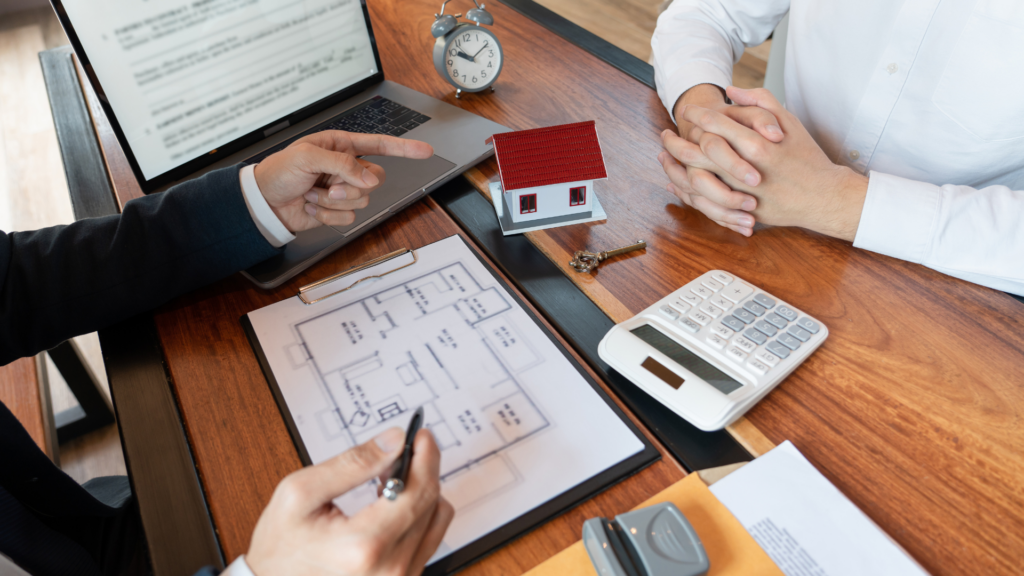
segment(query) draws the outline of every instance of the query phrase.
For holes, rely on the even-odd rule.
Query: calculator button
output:
[[[763,363],[753,358],[747,365],[750,370],[760,375],[766,374],[770,367]]]
[[[726,339],[718,335],[713,333],[708,335],[707,340],[709,344],[713,347],[717,349],[721,349],[725,347],[728,343]]]
[[[801,342],[790,334],[782,334],[775,340],[782,344],[786,347],[792,350],[796,350],[800,346]]]
[[[743,304],[743,307],[758,317],[762,316],[765,313],[766,309],[752,300],[749,300]]]
[[[769,352],[780,358],[784,359],[788,357],[790,353],[790,350],[778,342],[777,341],[773,341],[768,343],[766,347]]]
[[[723,310],[711,304],[706,302],[699,307],[699,310],[707,314],[712,318],[716,318],[722,315]]]
[[[706,326],[711,322],[713,318],[702,312],[698,310],[693,310],[687,317],[702,326]]]
[[[703,301],[703,299],[690,292],[679,295],[679,300],[688,304],[692,307],[699,306]]]
[[[812,334],[815,334],[819,332],[820,328],[819,324],[807,317],[803,317],[797,321],[797,325],[806,330]]]
[[[719,295],[717,295],[710,299],[710,302],[723,310],[729,310],[733,305],[733,303]]]
[[[786,319],[780,316],[773,312],[771,312],[765,317],[765,321],[778,328],[779,329],[784,329],[788,323]]]
[[[697,333],[701,329],[701,325],[698,324],[687,318],[683,318],[678,321],[680,326],[689,331],[693,333]]]
[[[670,307],[671,306],[677,310],[682,313],[687,313],[692,307],[688,304],[678,300],[675,301],[669,303]]]
[[[753,328],[750,328],[744,332],[744,336],[748,339],[754,342],[759,345],[764,344],[767,340],[767,336],[763,333]]]
[[[795,325],[788,327],[787,333],[792,336],[796,338],[802,342],[806,342],[810,338],[811,334],[807,331]]]
[[[735,281],[727,286],[722,293],[723,296],[733,302],[739,302],[748,296],[753,292],[753,288],[739,281]]]
[[[695,286],[690,289],[692,293],[696,294],[698,296],[703,300],[711,297],[714,293],[712,290],[704,286]]]
[[[715,272],[710,275],[714,279],[724,285],[730,284],[734,279],[733,277],[725,273],[720,271]]]
[[[744,309],[740,309],[733,312],[732,316],[739,319],[745,324],[749,324],[755,321],[756,317],[749,311]]]
[[[792,309],[787,306],[780,306],[774,312],[789,321],[797,320],[797,313]]]
[[[713,325],[711,331],[723,338],[728,339],[732,337],[735,331],[720,323]]]
[[[738,363],[742,363],[747,357],[747,353],[734,346],[730,346],[725,352],[725,355],[731,360]]]
[[[680,313],[676,310],[669,306],[664,305],[659,308],[660,312],[665,316],[673,320],[679,318]]]
[[[776,303],[776,301],[770,297],[763,293],[759,293],[752,299],[756,302],[765,308],[770,309],[774,307]]]
[[[747,325],[732,316],[728,316],[722,319],[722,324],[737,332],[742,331]]]
[[[780,362],[780,358],[767,350],[762,349],[755,353],[754,357],[760,361],[772,367],[776,366]]]
[[[737,336],[732,342],[734,345],[747,353],[751,353],[757,348],[757,344],[742,336]]]
[[[754,327],[759,331],[769,337],[775,336],[777,332],[777,328],[764,320],[760,320],[754,323]]]
[[[715,292],[720,291],[725,286],[723,284],[714,280],[710,278],[704,278],[701,282],[703,285]]]

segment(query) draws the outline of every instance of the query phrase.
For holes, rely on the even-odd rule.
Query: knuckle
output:
[[[302,500],[307,490],[302,479],[299,475],[292,473],[284,478],[279,484],[275,492],[276,496],[280,499],[283,505],[287,508],[293,507]]]
[[[754,140],[748,143],[748,153],[751,159],[755,162],[763,162],[768,159],[769,151],[765,141]]]

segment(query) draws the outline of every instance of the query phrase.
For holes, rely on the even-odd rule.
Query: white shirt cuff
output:
[[[243,554],[237,558],[227,569],[231,576],[255,576],[245,560],[245,555]]]
[[[658,91],[673,122],[677,122],[674,116],[674,107],[684,93],[697,85],[706,84],[717,86],[724,92],[727,87],[731,85],[731,77],[713,64],[705,61],[694,60],[685,63],[674,70],[663,86],[658,86]]]
[[[240,170],[239,175],[240,183],[243,195],[250,214],[255,224],[266,240],[274,247],[280,247],[295,239],[294,235],[287,229],[270,207],[259,188],[254,175],[255,165],[247,165]]]
[[[859,225],[854,242],[855,247],[916,263],[923,263],[930,252],[935,233],[934,229],[938,221],[941,199],[940,189],[936,185],[872,171],[869,175],[869,184]]]

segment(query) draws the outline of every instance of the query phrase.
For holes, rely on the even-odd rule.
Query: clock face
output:
[[[456,28],[455,34],[447,44],[444,56],[446,72],[450,80],[457,86],[468,91],[478,91],[493,83],[501,69],[503,56],[499,42],[488,30],[474,26]]]

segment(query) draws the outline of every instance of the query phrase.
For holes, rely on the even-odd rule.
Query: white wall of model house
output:
[[[514,190],[506,195],[506,207],[509,211],[513,222],[524,222],[572,214],[589,212],[592,210],[593,180],[548,185]],[[526,213],[521,213],[521,197],[532,194],[536,194],[536,212]],[[585,200],[582,204],[574,206],[570,205],[571,188],[585,187]]]

